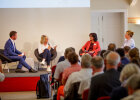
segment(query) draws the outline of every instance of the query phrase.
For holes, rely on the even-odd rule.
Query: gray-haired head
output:
[[[140,89],[140,74],[135,74],[131,76],[128,80],[126,84],[126,87],[128,87],[134,90],[135,91]]]
[[[107,55],[106,59],[107,63],[107,65],[113,66],[117,66],[120,62],[120,57],[118,53],[112,51]]]
[[[92,57],[88,54],[86,54],[82,56],[81,60],[81,64],[82,68],[90,68],[91,66],[91,61]]]
[[[128,79],[128,78],[134,74],[136,74],[140,73],[140,71],[139,67],[135,64],[134,64],[130,63],[132,64],[127,64],[123,69],[121,72],[120,77],[120,81],[123,82]]]
[[[91,59],[91,65],[93,66],[97,69],[103,68],[104,66],[104,61],[102,57],[98,56],[94,57]]]

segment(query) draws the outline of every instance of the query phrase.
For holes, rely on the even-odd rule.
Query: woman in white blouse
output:
[[[40,56],[41,57],[44,59],[42,60],[41,64],[45,65],[46,62],[47,64],[47,71],[51,71],[50,66],[51,56],[51,52],[50,51],[52,47],[51,46],[48,41],[48,37],[46,35],[42,35],[41,38],[41,39],[38,49]],[[56,49],[56,46],[53,48]]]
[[[126,38],[124,43],[124,47],[127,46],[128,46],[132,49],[135,48],[135,42],[132,37],[133,37],[134,33],[135,32],[133,32],[129,30],[128,30],[125,35],[125,39]]]

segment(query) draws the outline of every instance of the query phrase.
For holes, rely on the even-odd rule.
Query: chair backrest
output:
[[[3,64],[9,63],[13,61],[11,60],[4,55],[4,49],[0,49],[0,59],[1,59]]]
[[[82,97],[83,99],[81,100],[88,100],[89,89],[87,89],[83,92]]]
[[[96,100],[110,100],[111,97],[109,96],[103,96],[105,97],[100,97]]]
[[[42,59],[39,55],[38,49],[35,49],[34,53],[38,61],[42,61]]]
[[[38,60],[38,61],[42,61],[42,57],[39,56],[39,54],[38,49],[35,49],[34,54]],[[57,54],[56,50],[52,49],[51,50],[51,60],[55,59],[57,55]]]
[[[4,49],[0,49],[0,54],[4,54]]]
[[[51,60],[54,60],[56,58],[57,54],[56,50],[51,48],[50,53],[51,51]]]
[[[78,93],[80,82],[76,82],[72,84],[69,89],[67,94],[66,95],[65,100],[81,100],[81,97]]]

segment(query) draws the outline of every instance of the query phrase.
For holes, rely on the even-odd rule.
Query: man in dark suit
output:
[[[4,50],[4,55],[6,56],[13,61],[19,61],[19,63],[17,67],[16,72],[25,73],[23,72],[26,72],[21,69],[23,65],[25,67],[29,70],[29,72],[35,73],[36,71],[29,66],[25,61],[26,57],[24,53],[22,53],[16,49],[15,42],[13,41],[17,39],[17,32],[15,31],[11,31],[9,35],[10,36],[10,40],[9,38],[5,45]]]
[[[107,62],[106,67],[107,71],[103,74],[99,75],[96,76],[91,79],[91,84],[89,94],[88,100],[96,100],[100,97],[106,96],[110,96],[111,93],[113,89],[120,86],[121,84],[119,80],[120,73],[117,71],[117,67],[120,62],[120,57],[117,53],[113,52],[112,52],[108,54],[106,58],[106,64]]]

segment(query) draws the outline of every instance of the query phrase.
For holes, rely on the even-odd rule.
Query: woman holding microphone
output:
[[[47,71],[51,71],[50,64],[51,58],[51,54],[50,50],[53,48],[54,49],[56,49],[57,46],[52,47],[48,41],[48,37],[46,35],[42,35],[41,38],[41,40],[39,45],[38,50],[40,57],[42,57],[43,58],[41,64],[44,65],[47,63]]]

